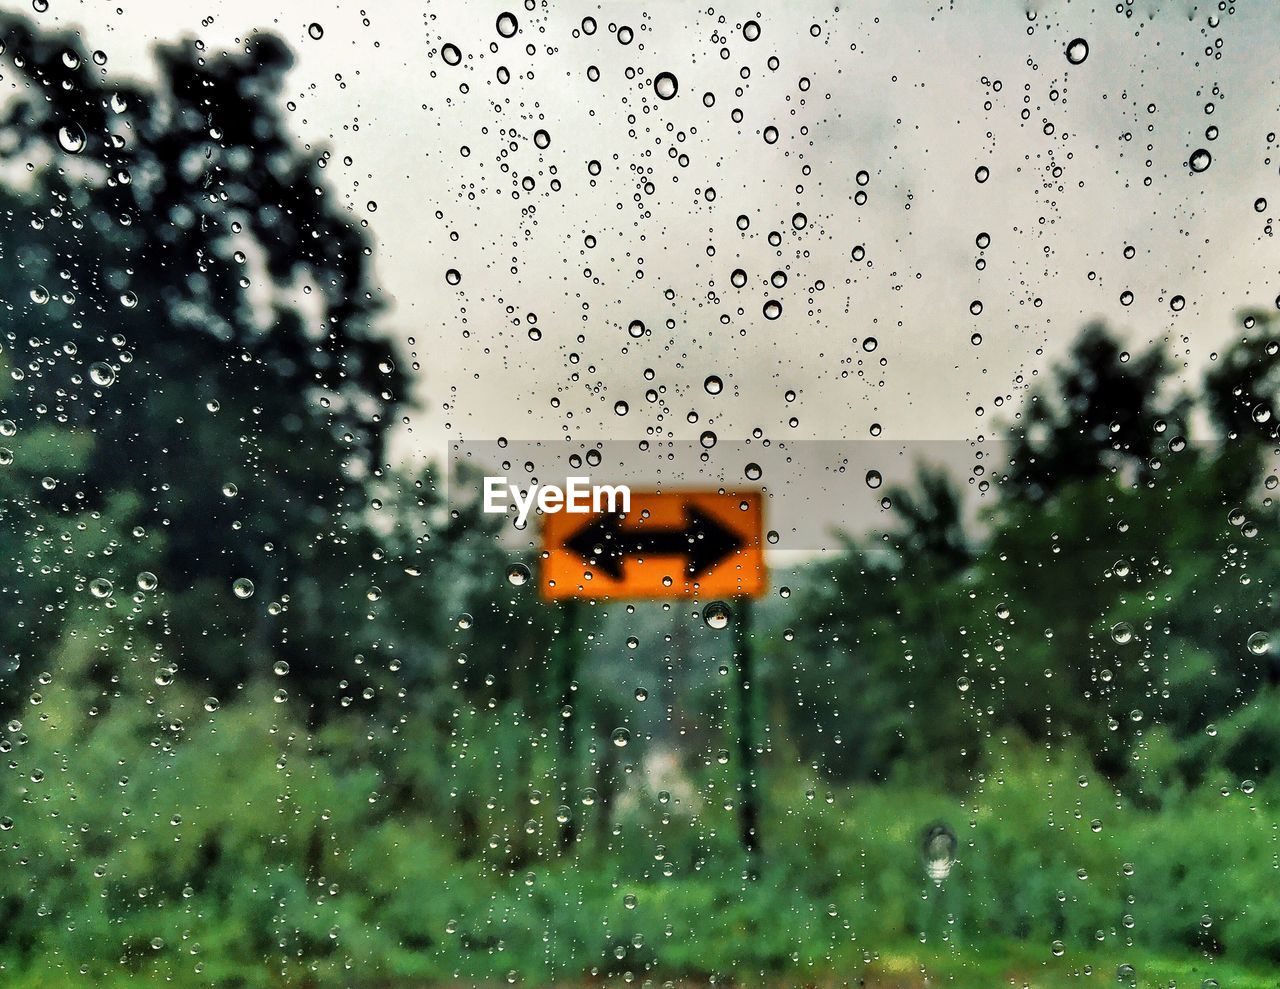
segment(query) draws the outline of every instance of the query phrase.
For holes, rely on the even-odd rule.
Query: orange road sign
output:
[[[762,541],[762,502],[760,492],[670,491],[631,491],[629,513],[550,513],[543,516],[543,558],[540,581],[543,598],[640,598],[761,596],[767,587]]]

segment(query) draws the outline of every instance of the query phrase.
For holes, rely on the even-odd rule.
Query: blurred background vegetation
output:
[[[288,50],[268,36],[214,59],[187,45],[161,49],[154,87],[109,85],[77,36],[36,34],[23,19],[4,19],[0,35],[17,94],[0,122],[1,299],[7,318],[0,354],[0,754],[0,981],[11,986],[107,985],[112,979],[226,987],[693,981],[806,984],[1071,983],[1273,985],[1280,955],[1277,689],[1276,404],[1280,334],[1266,315],[1249,312],[1205,375],[1187,373],[1161,344],[1131,351],[1105,326],[1089,326],[992,443],[970,483],[987,488],[976,519],[952,477],[922,464],[915,484],[888,492],[885,527],[776,578],[751,631],[759,658],[761,854],[753,864],[738,845],[740,790],[730,635],[707,628],[691,606],[592,604],[566,616],[507,578],[514,559],[476,507],[447,506],[434,470],[407,473],[386,462],[386,436],[409,410],[395,348],[377,333],[369,235],[325,186],[326,152],[294,146],[278,114]],[[955,836],[955,851],[927,873],[920,838],[932,824]],[[584,642],[572,684],[555,661],[564,635]]]

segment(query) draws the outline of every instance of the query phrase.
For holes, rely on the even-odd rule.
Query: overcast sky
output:
[[[448,442],[498,437],[591,442],[651,435],[692,441],[709,428],[730,448],[757,429],[770,441],[865,439],[879,422],[886,475],[911,458],[911,441],[969,441],[992,432],[1087,319],[1105,318],[1140,343],[1164,337],[1196,373],[1237,332],[1231,315],[1246,304],[1272,309],[1280,288],[1271,222],[1280,201],[1275,132],[1280,129],[1280,4],[1259,0],[1220,14],[1217,4],[1080,2],[875,2],[738,4],[549,2],[313,3],[51,0],[39,22],[84,27],[88,45],[108,52],[110,73],[146,75],[148,47],[157,41],[200,37],[213,54],[260,28],[279,32],[299,53],[288,87],[296,136],[334,153],[325,174],[373,232],[388,329],[421,364],[417,409],[396,456],[438,457]],[[679,83],[673,99],[658,99],[653,79],[669,71]],[[1073,65],[1064,52],[1072,38],[1086,39],[1088,57]],[[497,30],[503,10],[518,19],[513,38]],[[1207,171],[1188,167],[1196,149],[1211,152]],[[444,44],[457,45],[461,64],[446,64]],[[725,383],[715,396],[703,384],[711,374]]]

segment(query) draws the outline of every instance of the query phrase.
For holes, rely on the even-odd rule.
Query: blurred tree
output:
[[[943,469],[921,464],[912,485],[890,488],[891,522],[881,540],[847,538],[838,556],[812,565],[794,617],[800,662],[795,664],[789,730],[806,758],[820,759],[824,770],[844,779],[886,779],[897,766],[911,764],[914,772],[946,775],[965,763],[968,733],[954,687],[955,613],[965,581],[963,573],[976,560],[976,548],[965,530],[961,495]]]
[[[1131,356],[1102,324],[1087,325],[1071,348],[1067,360],[1055,367],[1051,384],[1033,391],[1019,421],[1009,431],[1011,467],[1000,488],[1006,498],[1041,503],[1073,483],[1123,472],[1139,481],[1149,476],[1149,464],[1164,434],[1171,435],[1183,429],[1189,402],[1183,394],[1167,395],[1171,369],[1162,345]]]
[[[269,35],[252,36],[238,52],[206,52],[198,41],[160,48],[154,85],[113,79],[104,53],[87,51],[77,33],[40,33],[21,17],[0,18],[0,36],[16,93],[0,122],[0,210],[8,220],[0,292],[12,328],[6,335],[18,387],[1,412],[21,431],[52,425],[71,438],[93,434],[88,460],[70,484],[85,507],[101,506],[116,492],[132,491],[143,499],[141,525],[165,529],[164,551],[150,566],[173,597],[171,630],[188,663],[217,683],[236,683],[271,654],[287,658],[301,676],[331,666],[349,614],[371,581],[352,571],[353,545],[363,542],[361,481],[377,468],[404,382],[389,345],[372,327],[377,308],[363,224],[322,179],[330,154],[296,147],[286,127],[280,88],[291,58],[283,43]],[[246,601],[232,595],[232,581],[253,580],[257,593]],[[282,612],[277,622],[267,614],[270,601]]]
[[[972,539],[966,530],[962,498],[947,472],[940,468],[924,464],[918,467],[913,486],[893,486],[887,493],[894,514],[901,524],[889,533],[890,541],[903,567],[920,576],[923,569],[932,577],[949,577],[972,563],[975,554]]]
[[[1242,315],[1245,334],[1225,350],[1210,367],[1205,378],[1205,405],[1211,421],[1216,428],[1221,446],[1218,456],[1223,497],[1236,502],[1246,499],[1262,479],[1260,471],[1280,435],[1280,332],[1267,314],[1250,311]]]

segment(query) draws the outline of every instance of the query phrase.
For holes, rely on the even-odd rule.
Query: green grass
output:
[[[1110,951],[1066,953],[1059,957],[1020,942],[995,941],[965,949],[905,944],[875,952],[825,971],[816,966],[757,980],[739,978],[736,983],[719,980],[714,984],[819,989],[855,986],[865,989],[934,989],[945,986],[961,989],[995,989],[1004,985],[1018,989],[1080,989],[1084,987],[1124,987],[1130,989],[1199,989],[1211,978],[1223,989],[1278,989],[1280,975],[1269,965],[1246,966],[1200,957],[1169,957]],[[96,978],[58,971],[14,973],[0,969],[0,983],[8,989],[61,989],[81,984],[107,989],[123,989],[139,985],[143,980],[123,972]],[[508,983],[465,980],[446,982],[362,980],[356,970],[338,981],[262,983],[275,989],[434,989],[448,985],[495,989]],[[180,988],[209,986],[209,982],[196,974],[152,972],[144,983]],[[713,984],[708,980],[666,979],[661,972],[649,974],[653,985],[689,989]],[[619,976],[592,982],[560,982],[553,985],[562,989],[628,984]],[[1133,966],[1133,975],[1121,978],[1118,969],[1125,964]],[[526,989],[542,983],[520,981]],[[633,985],[645,984],[638,972]]]
[[[924,950],[921,946],[905,946],[882,952],[849,979],[850,983],[864,985],[870,989],[922,989],[926,986],[982,987],[1011,986],[1021,989],[1074,989],[1078,987],[1120,986],[1135,989],[1166,989],[1175,985],[1180,989],[1199,989],[1207,979],[1215,979],[1222,989],[1276,989],[1280,984],[1280,974],[1270,965],[1245,966],[1202,957],[1172,957],[1111,950],[1067,952],[1056,958],[1048,945],[1039,951],[1024,943],[996,941],[977,948]],[[1133,975],[1120,976],[1121,965],[1132,965]],[[817,985],[840,985],[840,981],[817,981]]]

